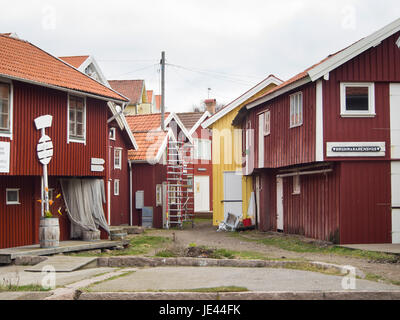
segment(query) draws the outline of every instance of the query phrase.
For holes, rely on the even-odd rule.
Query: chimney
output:
[[[216,99],[208,99],[204,101],[206,108],[206,109],[212,116],[216,111]]]

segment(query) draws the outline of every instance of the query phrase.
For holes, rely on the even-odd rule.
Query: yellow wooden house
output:
[[[227,213],[229,212],[241,217],[247,218],[252,196],[253,188],[253,183],[251,175],[243,175],[242,164],[242,133],[240,129],[233,126],[232,123],[241,108],[249,101],[263,94],[281,84],[281,80],[270,74],[267,78],[220,110],[202,124],[203,128],[207,128],[212,129],[212,151],[213,173],[213,224],[218,225],[224,220]]]

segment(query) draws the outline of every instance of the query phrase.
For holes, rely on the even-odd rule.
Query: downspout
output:
[[[133,226],[133,207],[132,190],[133,189],[132,182],[132,164],[130,160],[128,160],[129,168],[129,200],[130,206],[129,211],[130,209],[130,226]]]

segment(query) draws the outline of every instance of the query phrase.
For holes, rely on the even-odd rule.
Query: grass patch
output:
[[[130,256],[143,255],[149,253],[151,250],[165,246],[171,242],[171,238],[156,236],[151,236],[143,234],[141,235],[133,236],[130,241],[129,247],[123,250],[113,250],[109,252],[105,253],[84,252],[76,253],[72,253],[68,255],[81,256],[86,256],[84,257],[91,256]]]
[[[302,253],[314,253],[336,255],[359,258],[370,260],[375,262],[388,263],[400,263],[400,256],[385,253],[362,250],[346,248],[333,245],[322,244],[316,240],[315,242],[295,236],[285,235],[267,235],[261,238],[253,238],[251,233],[247,232],[243,232],[241,233],[230,233],[231,236],[236,237],[249,242],[255,242],[270,246],[274,246],[284,250]]]
[[[26,285],[22,286],[14,285],[0,285],[0,292],[43,292],[47,292],[51,290],[52,289],[47,289],[37,284],[33,285]]]

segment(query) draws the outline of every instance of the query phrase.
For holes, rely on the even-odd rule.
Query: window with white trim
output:
[[[68,102],[68,133],[69,141],[74,142],[85,142],[86,122],[86,105],[85,98],[76,96],[69,95]]]
[[[115,142],[116,138],[116,129],[117,128],[114,127],[110,128],[109,134],[109,138],[110,140],[114,140]]]
[[[114,196],[119,196],[120,186],[120,180],[116,180],[118,179],[114,180]]]
[[[156,206],[161,206],[162,204],[162,186],[163,185],[159,184],[157,185],[156,186]]]
[[[264,113],[264,136],[270,135],[270,110],[269,110]]]
[[[115,148],[114,151],[114,169],[122,169],[122,149],[120,148]]]
[[[341,116],[346,117],[368,117],[375,116],[375,102],[374,83],[340,83],[341,101]]]
[[[6,205],[18,205],[20,204],[19,197],[19,193],[20,189],[6,189]]]
[[[0,133],[10,133],[11,131],[11,88],[10,84],[6,83],[0,83]]]
[[[290,128],[292,128],[300,126],[303,124],[303,97],[302,92],[299,92],[292,95],[290,95]]]
[[[297,195],[301,193],[300,177],[299,175],[295,175],[294,177],[293,175],[293,195]]]
[[[207,139],[194,139],[194,159],[201,160],[206,160],[210,161],[211,159],[211,141]]]

